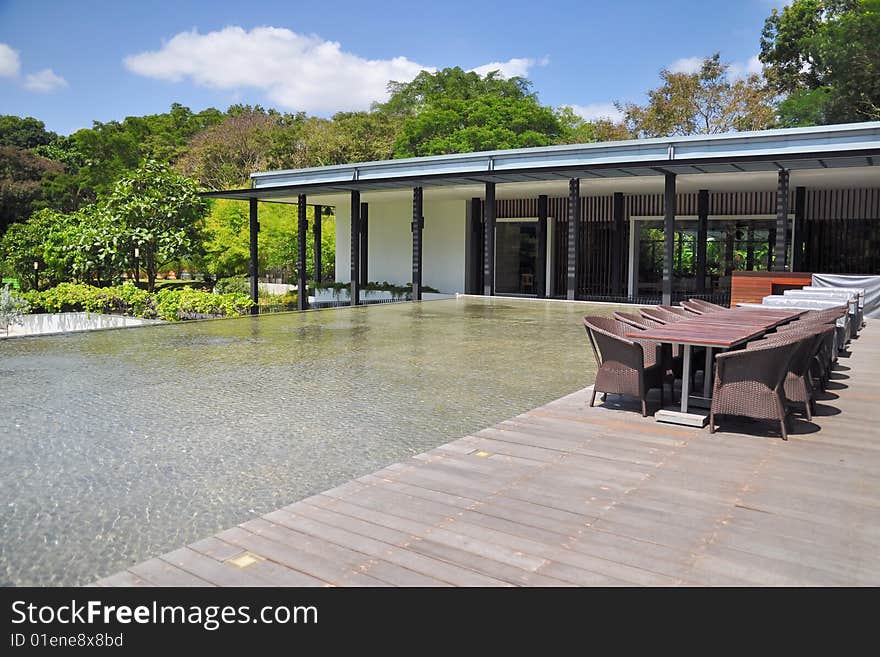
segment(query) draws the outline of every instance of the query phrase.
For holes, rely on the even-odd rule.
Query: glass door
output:
[[[537,233],[537,223],[533,221],[529,222],[520,222],[500,222],[496,224],[496,251],[495,274],[496,292],[501,294],[536,295]]]

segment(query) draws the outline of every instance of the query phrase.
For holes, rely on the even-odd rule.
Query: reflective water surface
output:
[[[547,402],[592,382],[594,368],[580,319],[586,312],[608,315],[614,308],[512,300],[461,299],[321,311],[2,341],[0,349],[0,585],[81,585],[262,513],[339,484]]]

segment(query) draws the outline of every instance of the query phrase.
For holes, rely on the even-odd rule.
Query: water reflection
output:
[[[4,493],[0,513],[0,584],[81,584],[265,512],[461,436],[561,396],[591,382],[594,371],[579,318],[587,311],[609,315],[613,308],[554,303],[461,299],[414,304],[386,305],[7,341],[0,343],[0,484]]]

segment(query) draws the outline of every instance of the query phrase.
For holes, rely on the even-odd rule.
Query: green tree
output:
[[[559,144],[572,144],[624,140],[634,138],[624,124],[615,122],[610,119],[601,118],[588,121],[577,115],[571,107],[564,106],[557,109],[556,113],[562,127],[560,136],[555,142]]]
[[[765,22],[762,34],[760,58],[771,86],[782,97],[779,107],[780,123],[788,126],[839,123],[880,119],[880,4],[880,0],[796,0],[780,11],[774,9]]]
[[[25,221],[34,210],[44,204],[45,197],[41,182],[49,175],[62,172],[64,166],[38,156],[28,150],[10,146],[2,146],[0,150],[0,235],[10,223]]]
[[[15,276],[27,287],[38,287],[40,281],[44,280],[52,284],[69,279],[72,274],[72,257],[73,249],[70,243],[71,225],[68,216],[49,209],[44,209],[35,213],[25,222],[11,224],[0,242],[0,257],[4,275]]]
[[[141,261],[147,275],[149,291],[153,290],[159,268],[171,262],[197,254],[200,249],[202,224],[208,208],[205,200],[199,196],[197,184],[164,164],[153,161],[147,161],[133,173],[120,179],[107,199],[106,210],[111,217],[125,228],[130,245],[124,248],[139,248]]]
[[[21,117],[13,115],[0,115],[0,146],[14,147],[22,149],[29,149],[52,142],[58,136],[53,132],[47,131],[43,122],[31,117]]]
[[[694,73],[674,72],[663,68],[660,73],[662,84],[648,92],[648,102],[644,105],[629,103],[616,105],[625,115],[624,123],[632,134],[639,137],[658,137],[678,135],[711,134],[735,131],[767,129],[774,124],[775,118],[771,93],[760,76],[754,74],[742,79],[730,79],[729,65],[721,61],[719,52],[703,60],[699,71]]]
[[[404,118],[394,144],[394,156],[406,157],[546,145],[554,142],[561,136],[563,128],[552,108],[540,105],[527,80],[520,78],[503,79],[496,71],[483,76],[457,68],[449,68],[433,73],[422,71],[411,83],[389,83],[391,96],[387,102],[375,107],[374,111]]]

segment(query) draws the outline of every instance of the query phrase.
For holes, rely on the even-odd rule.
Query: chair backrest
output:
[[[681,301],[681,307],[695,315],[701,315],[705,314],[709,311],[695,303],[688,301]]]
[[[662,305],[658,305],[657,308],[684,317],[689,317],[690,315],[689,311],[679,306]]]
[[[633,339],[625,337],[626,333],[641,330],[613,318],[594,316],[584,316],[583,321],[588,333],[597,363],[600,365],[608,360],[617,360],[631,367],[651,366],[656,363],[659,357],[659,344],[645,340]]]
[[[824,328],[818,327],[806,327],[802,330],[791,331],[781,334],[771,334],[761,340],[750,342],[746,348],[750,350],[759,349],[766,345],[775,345],[796,344],[797,346],[790,359],[789,370],[795,375],[802,376],[808,371],[813,358],[818,350],[828,331],[834,331],[833,327]]]
[[[631,313],[627,313],[619,311],[615,311],[613,314],[614,318],[633,327],[640,329],[645,329],[649,328],[648,322],[652,321],[645,318]]]
[[[702,299],[690,298],[692,299],[687,300],[698,307],[702,308],[706,311],[710,312],[714,312],[728,310],[726,307],[716,304],[707,301]]]
[[[743,381],[756,381],[772,389],[777,389],[784,380],[788,372],[792,358],[801,346],[801,340],[794,339],[776,342],[769,341],[764,344],[759,344],[752,348],[722,353],[716,356],[716,382],[722,386],[728,383]]]
[[[678,322],[688,318],[688,314],[684,313],[672,312],[661,306],[645,308],[639,309],[640,314],[644,317],[663,324],[668,324]]]

